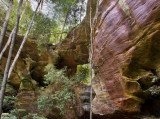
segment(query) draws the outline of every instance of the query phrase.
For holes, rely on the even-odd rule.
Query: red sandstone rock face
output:
[[[159,73],[160,57],[158,54],[160,50],[159,46],[160,46],[160,0],[126,0],[127,7],[129,8],[129,17],[126,12],[122,10],[120,3],[119,5],[116,0],[100,0],[98,8],[98,12],[95,17],[95,27],[94,50],[94,67],[96,74],[94,82],[94,89],[97,95],[93,101],[93,113],[102,115],[114,113],[116,111],[136,112],[140,112],[142,103],[145,99],[139,95],[153,85],[153,83],[147,87],[145,83],[152,80],[154,76],[159,77]],[[103,86],[103,81],[106,86]],[[96,81],[98,77],[99,81]],[[101,87],[104,90],[100,90]],[[144,85],[146,86],[144,89]]]
[[[158,18],[160,18],[160,12],[159,14],[160,5],[160,1],[158,0],[133,0],[135,1],[131,0],[127,0],[127,2],[131,10],[132,14],[133,15],[135,20],[136,20],[136,22],[142,25],[143,24],[147,24],[149,22]]]

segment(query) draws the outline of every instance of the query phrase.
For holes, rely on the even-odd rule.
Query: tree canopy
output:
[[[29,35],[30,38],[36,40],[39,48],[42,51],[46,51],[45,47],[47,43],[53,43],[55,44],[59,42],[61,36],[62,34],[62,39],[64,39],[66,35],[67,32],[72,28],[79,24],[82,20],[85,14],[85,0],[46,0],[48,1],[44,1],[38,13],[35,18],[33,26]],[[22,9],[21,16],[18,33],[20,35],[24,35],[31,20],[34,12],[34,6],[36,6],[36,2],[31,0],[32,1],[24,1]],[[12,30],[16,21],[16,12],[18,6],[18,2],[19,1],[15,0],[13,6],[11,13],[10,20],[9,18],[8,30]],[[2,26],[2,22],[4,19],[5,15],[7,11],[7,6],[9,2],[8,0],[2,0],[4,1],[0,1],[0,7],[1,11],[0,16],[1,14],[0,21],[0,26]]]

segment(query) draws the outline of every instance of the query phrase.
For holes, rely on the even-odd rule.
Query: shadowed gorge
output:
[[[37,33],[33,30],[40,26],[35,27],[31,30],[31,34],[28,38],[16,63],[6,86],[2,117],[9,117],[6,119],[11,119],[10,114],[14,114],[19,119],[90,119],[90,108],[92,111],[93,119],[160,119],[160,0],[88,0],[86,4],[85,16],[83,20],[79,22],[69,29],[70,24],[72,21],[66,21],[63,25],[59,23],[60,28],[66,27],[66,29],[56,32],[65,32],[65,35],[56,37],[56,35],[51,37],[48,35],[44,35],[45,38],[52,39],[60,39],[60,42],[47,42],[46,40],[40,44],[38,40],[42,34]],[[0,62],[0,71],[1,77],[0,82],[2,82],[8,55],[9,47],[4,54]],[[13,61],[19,48],[23,39],[24,35],[17,34],[11,62]],[[91,42],[91,34],[93,38],[93,69],[90,69],[89,62]],[[9,29],[5,35],[3,46],[4,47],[11,33]],[[67,13],[68,19],[72,17],[73,7],[70,12]],[[93,96],[92,102],[90,100],[91,85],[93,89],[92,97]],[[90,70],[92,70],[93,76],[91,84],[91,81]],[[42,52],[41,50],[42,45],[46,49]],[[92,34],[90,24],[92,24],[93,29]],[[93,12],[89,12],[91,8]],[[4,21],[0,19],[0,23]],[[38,21],[33,25],[37,25]],[[54,2],[55,6],[58,4]],[[35,38],[33,38],[34,34],[35,33]],[[77,3],[77,6],[81,3]],[[47,32],[51,32],[49,29]],[[89,105],[92,103],[92,107]]]

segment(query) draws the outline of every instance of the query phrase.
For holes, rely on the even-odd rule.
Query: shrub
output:
[[[65,73],[66,69],[58,70],[57,71],[53,65],[46,66],[45,71],[49,72],[44,76],[45,81],[43,82],[48,85],[59,85],[58,90],[54,91],[50,90],[46,92],[47,91],[43,91],[43,92],[39,98],[38,101],[38,108],[43,111],[46,110],[51,111],[53,108],[58,110],[60,111],[60,115],[64,115],[66,112],[68,108],[72,108],[71,105],[75,102],[73,89],[73,84],[72,80],[65,76],[64,71]]]

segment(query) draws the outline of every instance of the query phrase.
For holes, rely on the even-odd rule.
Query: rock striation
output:
[[[143,104],[148,105],[144,102],[152,97],[148,91],[149,88],[153,86],[159,86],[159,74],[160,54],[159,56],[160,47],[159,49],[160,43],[160,0],[118,0],[99,0],[98,10],[95,16],[94,27],[94,51],[93,55],[94,59],[94,69],[96,75],[94,79],[94,85],[93,87],[96,93],[96,96],[93,101],[93,113],[102,115],[113,114],[117,112],[128,112],[126,113],[142,112]],[[156,112],[159,110],[155,109],[154,111]],[[151,99],[154,101],[154,98]],[[124,6],[126,7],[124,10]]]

